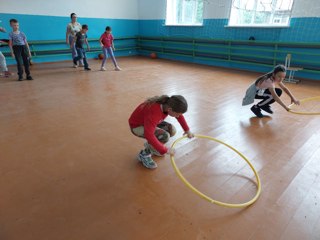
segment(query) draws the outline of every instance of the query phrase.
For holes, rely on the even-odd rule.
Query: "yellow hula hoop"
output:
[[[320,115],[320,112],[303,112],[295,111],[290,109],[289,112],[294,113],[292,114],[308,115]],[[320,99],[320,96],[317,96],[315,97],[306,98],[301,100],[300,99],[300,103],[311,101],[313,100]],[[289,108],[294,105],[295,104],[291,104],[290,103]]]
[[[191,189],[191,190],[202,198],[210,202],[224,207],[233,208],[241,208],[246,207],[254,203],[258,198],[261,192],[261,184],[260,179],[257,172],[254,168],[253,166],[247,158],[241,153],[231,146],[219,140],[212,137],[201,135],[195,135],[195,137],[199,138],[203,138],[215,141],[222,144],[231,149],[243,158],[248,164],[254,173],[257,183],[257,190],[256,194],[250,201],[243,203],[235,203],[235,204],[218,201],[211,198],[198,190],[192,185],[187,181],[181,173],[176,164],[173,155],[171,155],[171,162],[176,173],[186,186]],[[187,138],[187,136],[183,136],[174,141],[171,147],[173,149],[176,144],[180,141],[185,138]]]

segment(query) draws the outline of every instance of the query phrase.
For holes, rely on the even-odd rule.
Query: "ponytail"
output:
[[[159,96],[156,96],[149,98],[144,102],[148,105],[155,103],[162,104],[166,104],[168,102],[169,98],[169,96],[167,95],[163,95]]]
[[[286,72],[286,68],[285,66],[280,64],[281,65],[276,65],[272,71],[265,74],[259,77],[256,81],[256,85],[260,82],[269,78],[273,75],[277,74],[279,72]]]

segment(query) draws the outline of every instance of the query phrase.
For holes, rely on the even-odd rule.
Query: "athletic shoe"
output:
[[[80,62],[79,65],[79,67],[84,67],[84,64]]]
[[[77,63],[74,59],[73,61],[73,67],[76,68],[78,67]]]
[[[90,71],[92,69],[88,67],[87,67],[83,69],[86,71]]]
[[[28,80],[33,80],[33,79],[30,75],[25,78]]]
[[[261,113],[261,109],[256,105],[254,105],[251,107],[251,111],[259,118],[263,118],[263,114]]]
[[[21,76],[19,76],[18,81],[23,81],[23,77]]]
[[[144,145],[147,150],[150,151],[151,155],[159,156],[160,157],[164,155],[161,154],[156,150],[147,142],[145,142]]]
[[[260,106],[260,110],[261,109],[266,112],[272,114],[273,114],[273,112],[270,106],[271,105],[262,105],[264,106]]]
[[[151,154],[144,150],[141,150],[138,156],[138,159],[146,168],[153,169],[157,168],[157,164],[155,163],[151,157]]]
[[[102,71],[106,71],[106,68],[105,67],[101,67],[100,71],[101,70]]]
[[[122,69],[118,66],[116,66],[115,69],[115,71],[121,71]]]

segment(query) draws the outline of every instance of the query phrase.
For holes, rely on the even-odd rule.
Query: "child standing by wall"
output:
[[[0,69],[1,75],[5,76],[3,77],[7,77],[11,76],[11,74],[8,70],[6,63],[6,61],[5,57],[0,50]],[[6,33],[5,32],[7,31],[4,28],[0,27],[0,32]],[[2,41],[3,40],[0,40],[0,45]]]
[[[183,115],[187,110],[188,106],[187,102],[183,96],[179,95],[174,95],[170,97],[166,95],[156,96],[148,99],[137,107],[131,115],[129,119],[129,125],[133,134],[139,137],[147,139],[147,141],[144,145],[145,149],[139,152],[138,159],[146,168],[153,169],[157,167],[157,165],[151,157],[153,155],[162,156],[166,153],[170,154],[174,154],[173,149],[168,149],[164,144],[169,141],[169,138],[175,135],[176,131],[174,126],[164,120],[168,115],[176,118],[184,130],[184,133],[190,138],[194,137],[193,133],[191,133]]]
[[[73,60],[74,66],[77,66],[77,60],[78,62],[81,58],[83,60],[84,66],[84,70],[88,70],[87,71],[91,70],[89,67],[86,56],[86,52],[83,46],[84,44],[84,42],[87,46],[88,51],[90,51],[90,48],[88,43],[87,36],[88,26],[84,24],[80,32],[78,32],[73,40],[71,47],[75,44],[77,55]]]
[[[252,106],[251,110],[257,117],[262,118],[263,116],[261,110],[271,114],[274,112],[271,109],[270,104],[274,103],[275,101],[281,105],[285,109],[289,112],[290,108],[284,104],[280,97],[282,93],[282,89],[291,98],[291,102],[298,105],[301,103],[293,95],[290,91],[284,84],[282,81],[285,79],[286,74],[286,70],[285,66],[281,65],[276,65],[272,71],[260,77],[247,89],[246,94],[243,100],[242,105],[248,105],[254,102],[254,99],[262,99],[258,104]],[[281,88],[276,88],[276,84]]]
[[[29,57],[31,57],[30,49],[27,40],[26,36],[23,32],[19,31],[19,24],[17,20],[15,19],[11,19],[10,22],[10,27],[11,25],[13,31],[9,33],[9,45],[11,52],[12,57],[16,59],[18,72],[18,81],[22,81],[23,79],[23,71],[22,62],[23,64],[25,69],[26,75],[26,79],[29,80],[33,80],[33,79],[30,74],[29,65]]]
[[[111,33],[112,30],[111,27],[107,26],[104,33],[101,36],[99,40],[103,51],[104,57],[102,61],[101,70],[101,71],[105,71],[106,70],[104,66],[106,62],[108,55],[108,53],[113,62],[116,71],[120,71],[121,69],[118,65],[116,59],[115,59],[113,51],[115,51],[115,49],[113,41],[114,39],[112,34]]]

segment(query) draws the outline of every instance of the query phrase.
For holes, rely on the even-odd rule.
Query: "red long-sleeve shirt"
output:
[[[142,103],[136,108],[132,114],[129,119],[129,124],[131,128],[135,128],[140,126],[144,126],[144,136],[148,142],[150,144],[161,154],[165,154],[168,150],[163,143],[158,140],[155,135],[155,130],[158,124],[162,122],[168,115],[168,114],[162,112],[161,104],[156,103],[149,105]],[[184,131],[189,131],[189,128],[183,115],[180,115],[177,119]]]

